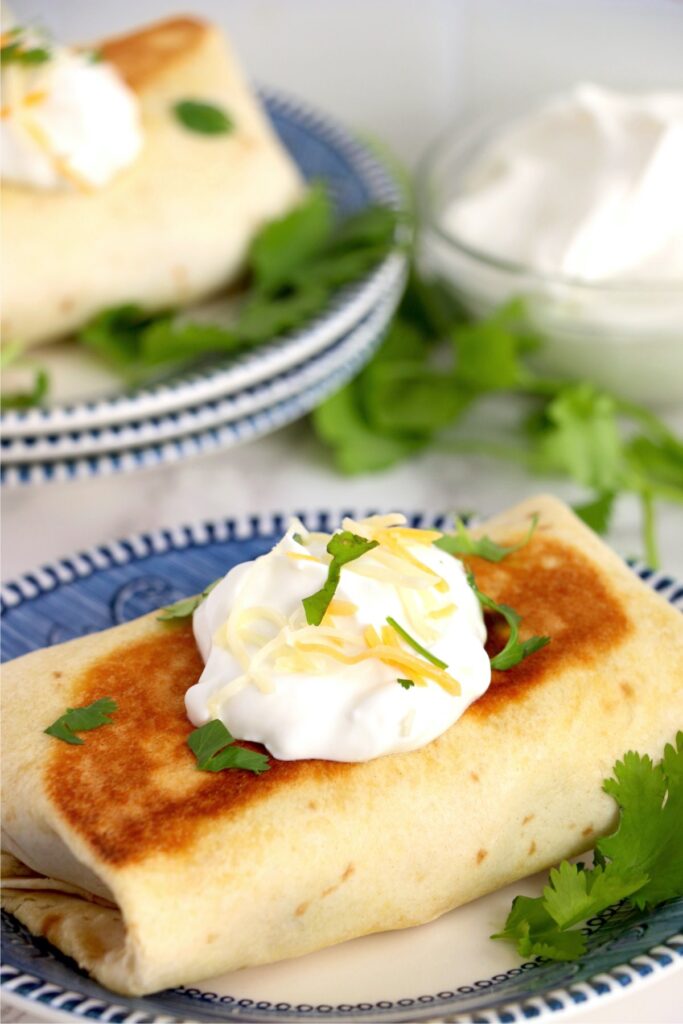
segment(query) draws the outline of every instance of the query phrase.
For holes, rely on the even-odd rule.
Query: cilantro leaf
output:
[[[329,290],[314,279],[298,289],[291,290],[288,294],[274,296],[256,290],[248,297],[241,307],[235,327],[235,335],[245,343],[252,345],[277,337],[320,312],[325,306],[329,296]]]
[[[402,678],[397,679],[397,683],[405,689],[409,689],[415,686],[415,684],[413,680]]]
[[[327,551],[332,557],[328,570],[326,582],[321,589],[309,597],[305,598],[302,603],[306,614],[306,620],[309,625],[320,625],[329,605],[333,598],[340,580],[342,567],[378,546],[378,541],[369,540],[344,530],[333,534],[327,546]]]
[[[460,518],[456,518],[456,533],[445,535],[434,542],[434,546],[454,555],[474,555],[491,562],[497,563],[528,544],[537,528],[538,516],[534,515],[527,533],[523,539],[516,544],[509,546],[500,545],[485,535],[478,538],[473,537]]]
[[[536,341],[523,333],[521,326],[523,307],[519,300],[512,300],[496,310],[489,319],[460,325],[455,328],[453,338],[458,356],[458,377],[460,384],[472,391],[479,393],[515,388],[527,381],[528,374],[520,359],[521,354],[535,348]]]
[[[616,491],[620,486],[622,475],[622,447],[617,420],[617,405],[612,397],[587,382],[565,387],[548,405],[542,418],[532,429],[537,435],[539,447],[539,466],[564,471],[580,483],[603,493]]]
[[[514,942],[518,952],[524,958],[539,956],[561,961],[577,959],[586,949],[586,938],[578,931],[562,932],[544,906],[543,899],[523,896],[516,896],[514,900],[503,930],[490,937]]]
[[[468,582],[475,593],[482,606],[504,617],[509,627],[510,634],[504,649],[491,659],[491,667],[503,671],[510,669],[526,658],[544,647],[549,643],[551,638],[546,636],[534,636],[524,641],[519,641],[519,628],[522,620],[520,615],[508,605],[499,603],[481,592],[477,586],[475,578],[472,572],[468,570],[467,574]]]
[[[176,619],[184,619],[190,617],[199,606],[219,583],[221,578],[219,578],[211,583],[199,594],[182,599],[175,603],[163,609],[161,613],[157,616],[157,621],[168,621]]]
[[[85,742],[74,733],[81,731],[88,731],[112,723],[110,715],[117,711],[117,704],[111,697],[104,697],[86,706],[77,708],[70,708],[54,722],[44,730],[45,733],[56,738],[73,745],[81,745]]]
[[[349,475],[382,470],[418,451],[429,441],[424,435],[406,433],[399,435],[381,432],[368,424],[361,407],[358,391],[358,382],[356,381],[329,397],[313,411],[312,419],[317,435],[333,448],[335,463],[341,471]]]
[[[196,757],[198,770],[216,772],[228,769],[244,769],[259,775],[270,768],[267,756],[259,752],[235,745],[234,739],[222,721],[215,719],[196,729],[188,736],[187,743]]]
[[[601,857],[608,859],[623,873],[628,868],[645,874],[648,879],[632,900],[640,908],[653,905],[683,893],[683,859],[680,854],[683,847],[683,733],[678,733],[675,745],[666,746],[661,764],[654,765],[649,757],[629,752],[614,766],[614,778],[605,781],[604,790],[615,799],[621,810],[618,830],[612,835],[599,841],[597,845]]]
[[[34,370],[34,380],[30,390],[9,392],[3,392],[0,396],[0,404],[4,410],[13,409],[17,410],[30,408],[39,405],[49,392],[50,384],[50,379],[46,370],[39,367]]]
[[[6,65],[12,63],[17,63],[27,66],[34,66],[44,63],[50,59],[51,55],[48,49],[44,46],[27,45],[25,41],[21,38],[25,31],[24,26],[17,26],[3,33],[3,37],[10,40],[0,48],[0,65]]]
[[[678,732],[675,745],[666,745],[662,762],[656,766],[648,756],[629,752],[615,765],[613,777],[605,781],[603,789],[616,800],[620,811],[619,825],[613,834],[598,841],[595,852],[595,866],[590,869],[564,861],[550,872],[548,884],[539,898],[515,897],[503,931],[491,937],[514,941],[521,956],[543,956],[559,960],[574,960],[586,950],[586,938],[574,927],[617,902],[627,900],[640,910],[683,895],[683,864],[680,854],[683,843],[683,733]]]
[[[587,525],[597,533],[602,534],[607,532],[611,518],[615,499],[615,492],[604,492],[591,501],[573,507],[574,512]]]
[[[255,281],[259,289],[271,292],[291,282],[293,276],[323,250],[333,235],[333,214],[331,202],[327,192],[321,185],[316,185],[309,190],[303,202],[282,217],[267,224],[256,237],[251,247],[249,261]]]
[[[194,132],[207,135],[227,134],[234,130],[234,122],[227,112],[215,104],[193,99],[185,99],[175,103],[172,108],[176,118],[184,127]]]
[[[366,392],[368,416],[373,426],[385,430],[408,432],[434,432],[447,426],[459,417],[471,402],[471,396],[461,388],[452,374],[407,361],[378,364],[370,371],[366,379],[370,384],[371,391]]]

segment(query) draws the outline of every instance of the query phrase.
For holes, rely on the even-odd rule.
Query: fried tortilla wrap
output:
[[[419,750],[354,764],[317,761],[276,762],[260,777],[245,771],[201,772],[188,748],[184,694],[203,669],[189,623],[162,623],[153,616],[23,657],[5,665],[3,695],[3,848],[12,856],[4,882],[3,904],[36,935],[44,936],[111,990],[134,995],[244,967],[292,957],[365,934],[425,923],[459,905],[585,850],[616,823],[615,803],[600,788],[616,760],[631,748],[658,758],[683,720],[683,628],[680,614],[639,580],[629,568],[559,502],[542,496],[486,523],[485,532],[506,545],[522,539],[535,512],[541,517],[532,541],[497,565],[470,557],[479,588],[523,614],[523,635],[549,634],[551,644],[508,671],[494,671],[491,688],[441,737]],[[83,706],[106,695],[118,703],[114,724],[88,732],[82,747],[59,742],[41,731],[69,707]],[[494,623],[490,631],[491,652],[503,645]]]
[[[264,223],[284,213],[302,196],[301,178],[249,88],[225,40],[217,29],[194,19],[179,17],[99,45],[103,58],[112,63],[139,98],[144,145],[137,159],[102,188],[50,191],[4,183],[2,193],[2,337],[32,344],[69,334],[105,308],[133,302],[151,310],[188,304],[223,288],[240,274],[251,238]],[[223,109],[235,126],[226,134],[205,134],[187,129],[174,114],[174,104],[187,99],[206,102]]]

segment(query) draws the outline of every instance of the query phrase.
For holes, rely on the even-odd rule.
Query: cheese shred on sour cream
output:
[[[461,561],[432,545],[441,533],[407,528],[399,514],[344,521],[337,534],[308,533],[299,521],[293,521],[282,540],[266,555],[235,567],[218,583],[194,613],[193,629],[205,666],[199,681],[186,692],[186,709],[195,727],[219,718],[235,738],[261,742],[277,760],[316,758],[353,762],[421,748],[447,730],[489,686],[492,668],[484,647],[486,631],[479,601],[469,584]],[[361,552],[337,560],[327,550],[332,540]],[[314,596],[319,624],[311,625],[310,597]]]

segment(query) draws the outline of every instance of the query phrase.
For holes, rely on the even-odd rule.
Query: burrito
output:
[[[31,345],[69,334],[106,308],[134,302],[150,310],[186,305],[224,288],[240,275],[251,238],[264,223],[283,214],[301,198],[303,185],[298,171],[277,138],[220,31],[192,18],[176,18],[100,44],[95,51],[71,51],[29,41],[24,46],[51,58],[27,63],[3,60],[2,163],[2,337]]]
[[[489,622],[487,649],[493,663],[489,685],[441,735],[417,748],[359,761],[270,757],[268,771],[200,771],[186,740],[193,733],[183,699],[211,667],[187,621],[160,621],[156,613],[110,630],[24,656],[4,667],[2,729],[4,905],[36,936],[43,936],[115,992],[138,995],[248,966],[293,957],[370,933],[422,924],[462,904],[586,850],[615,825],[615,804],[600,788],[616,760],[632,748],[658,759],[683,719],[683,631],[679,614],[645,584],[559,501],[539,496],[489,521],[481,530],[495,541],[512,547],[527,539],[532,516],[538,521],[533,537],[497,564],[469,555],[466,560],[480,590],[523,616],[523,636],[549,636],[551,642],[506,671],[495,667],[502,639],[495,622]],[[111,723],[84,733],[82,745],[60,742],[42,731],[69,708],[83,707],[107,696],[118,705]],[[394,692],[407,696],[429,692],[404,678]],[[407,646],[395,655],[403,677],[411,671]],[[245,741],[242,749],[263,757],[263,747]],[[429,670],[431,681],[439,678],[435,657]],[[459,671],[464,692],[468,679],[464,663]],[[336,612],[346,614],[338,590]]]

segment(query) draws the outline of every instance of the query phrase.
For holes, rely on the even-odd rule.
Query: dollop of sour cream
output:
[[[378,546],[342,567],[338,587],[320,625],[308,625],[302,601],[324,587],[331,559],[326,550],[331,535],[308,532],[294,520],[281,541],[268,554],[231,569],[194,612],[193,629],[205,666],[199,681],[186,692],[186,710],[196,727],[220,718],[235,738],[260,742],[280,760],[315,758],[356,762],[423,747],[448,729],[490,685],[491,664],[484,648],[486,632],[481,609],[459,560],[433,546],[437,532],[406,529],[402,515],[343,522],[343,529],[378,542]],[[387,622],[392,617],[443,669],[415,649]]]
[[[14,34],[6,33],[3,45],[16,43],[25,50],[40,50],[46,57],[35,63],[12,59],[2,63],[2,107],[0,123],[0,174],[5,181],[42,190],[76,189],[84,192],[105,185],[120,171],[136,159],[143,144],[139,107],[136,97],[112,65],[97,59],[96,55],[57,45],[25,30],[14,30]]]
[[[501,129],[473,160],[464,173],[459,192],[444,212],[443,223],[449,233],[481,252],[539,271],[589,281],[668,280],[683,279],[683,203],[680,198],[683,175],[683,92],[622,93],[590,84],[580,84],[570,91],[557,96]]]

